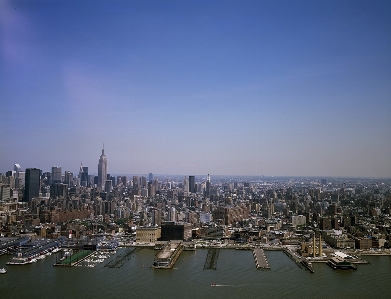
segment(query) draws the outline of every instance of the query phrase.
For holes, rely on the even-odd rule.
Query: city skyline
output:
[[[391,177],[391,100],[391,56],[391,20],[387,13],[391,8],[390,1],[272,1],[101,1],[97,2],[81,1],[0,1],[0,96],[2,107],[0,122],[0,174],[12,169],[15,163],[20,164],[23,171],[27,168],[38,168],[48,172],[56,165],[77,175],[81,160],[92,175],[98,173],[98,161],[103,141],[108,163],[107,172],[111,174],[199,174],[261,176]]]

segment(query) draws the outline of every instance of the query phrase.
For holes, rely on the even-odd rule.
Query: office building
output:
[[[146,177],[142,176],[140,179],[140,183],[142,188],[148,187],[147,186],[147,181]]]
[[[80,185],[83,186],[88,186],[89,184],[89,178],[88,171],[88,167],[85,167],[81,164],[79,172]]]
[[[138,189],[139,187],[139,180],[138,176],[133,176],[133,189]]]
[[[52,184],[60,183],[62,182],[61,179],[61,171],[62,171],[61,167],[54,166],[53,168],[52,166],[52,171],[51,176],[52,180]]]
[[[40,169],[32,168],[27,168],[25,174],[25,187],[23,201],[26,202],[32,201],[30,200],[35,197],[39,197],[40,187],[41,170]]]
[[[189,176],[189,192],[192,193],[196,193],[195,184],[195,176]]]
[[[183,183],[183,191],[186,195],[189,191],[189,182],[187,177],[185,175]]]
[[[106,193],[110,193],[112,190],[113,189],[112,184],[112,180],[106,180],[105,182],[105,186],[104,190]]]
[[[210,175],[208,174],[206,183],[205,196],[209,197],[210,195]]]

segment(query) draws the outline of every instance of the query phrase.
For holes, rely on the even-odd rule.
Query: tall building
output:
[[[112,187],[112,180],[106,180],[105,183],[105,187],[104,189],[106,193],[110,193],[111,192],[113,188]]]
[[[152,182],[153,180],[153,174],[151,173],[149,173],[149,182]]]
[[[14,184],[15,188],[22,188],[25,184],[25,173],[26,172],[22,171],[20,164],[14,164],[14,172],[13,170],[14,176]]]
[[[205,194],[207,197],[210,196],[210,175],[208,174],[206,183],[206,187]]]
[[[20,164],[14,164],[14,171],[17,173],[21,171],[22,171]]]
[[[133,176],[133,189],[138,189],[139,187],[139,180],[138,176]]]
[[[26,202],[32,201],[30,200],[35,197],[39,197],[40,185],[41,171],[40,169],[32,168],[27,168],[25,174],[25,187],[23,201]]]
[[[23,186],[20,186],[19,181],[19,175],[22,171],[21,166],[18,164],[14,164],[14,169],[15,175],[14,173],[15,183],[15,188],[20,188]]]
[[[142,188],[148,187],[147,186],[147,181],[146,177],[142,176],[140,179],[140,183]]]
[[[81,163],[79,173],[80,185],[83,186],[87,186],[89,185],[88,168],[89,167],[83,167]]]
[[[102,154],[100,157],[98,165],[98,188],[100,188],[103,190],[105,187],[105,182],[107,179],[107,161],[106,157],[104,153],[104,146],[102,150]]]
[[[195,186],[195,176],[189,176],[189,192],[192,193],[196,193]]]
[[[65,184],[69,185],[67,186],[69,187],[73,186],[73,173],[69,171],[65,171],[65,175],[64,180]]]
[[[187,177],[185,175],[183,183],[183,192],[185,192],[187,194],[189,191],[189,182]]]
[[[52,169],[52,184],[59,183],[61,183],[61,171],[62,171],[61,167],[53,166]]]
[[[122,179],[121,179],[124,186],[127,186],[128,179],[127,176],[122,176]]]

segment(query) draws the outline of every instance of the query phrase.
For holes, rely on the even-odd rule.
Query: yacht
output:
[[[0,270],[0,274],[4,274],[8,272],[7,271],[5,268],[1,268]]]

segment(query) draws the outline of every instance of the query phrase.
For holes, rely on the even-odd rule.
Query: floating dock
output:
[[[177,259],[180,255],[183,249],[183,247],[182,242],[168,242],[155,256],[153,266],[152,264],[151,269],[168,269],[172,268],[175,263]]]
[[[257,269],[268,270],[270,270],[270,265],[269,267],[268,261],[265,254],[263,249],[255,248],[257,249],[253,249],[253,254],[256,266]]]

